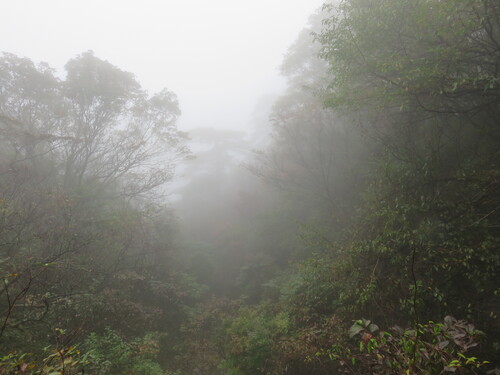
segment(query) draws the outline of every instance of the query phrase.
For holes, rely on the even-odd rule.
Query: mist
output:
[[[143,87],[154,93],[166,87],[178,95],[183,115],[179,121],[180,128],[210,127],[248,130],[250,117],[260,96],[281,92],[285,84],[278,71],[282,57],[301,29],[306,25],[309,15],[321,5],[321,1],[285,1],[281,0],[244,2],[221,0],[209,2],[203,1],[147,1],[140,4],[133,1],[81,1],[66,2],[51,0],[42,2],[30,1],[9,2],[3,5],[0,17],[0,44],[3,50],[38,61],[45,61],[63,75],[64,65],[68,59],[84,51],[93,50],[97,56],[135,74]]]
[[[500,214],[500,5],[497,0],[443,1],[439,0],[241,1],[43,1],[22,0],[3,4],[0,23],[0,374],[57,375],[172,375],[499,374]]]

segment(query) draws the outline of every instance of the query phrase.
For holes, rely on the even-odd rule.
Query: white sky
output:
[[[167,87],[178,95],[183,114],[179,122],[181,129],[204,126],[245,129],[257,102],[261,96],[278,92],[283,86],[278,69],[284,54],[306,24],[308,17],[322,4],[324,0],[133,0],[0,0],[0,50],[31,58],[35,61],[45,61],[60,71],[68,60],[80,53],[92,49],[99,58],[104,59],[124,70],[133,72],[144,87],[152,93]]]

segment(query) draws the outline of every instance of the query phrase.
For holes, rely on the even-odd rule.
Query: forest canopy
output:
[[[500,353],[500,2],[493,0],[345,0],[327,4],[310,17],[310,22],[284,57],[281,70],[288,83],[286,91],[274,101],[269,115],[270,137],[263,143],[242,133],[202,128],[190,132],[197,157],[188,160],[187,136],[175,127],[180,111],[176,96],[168,90],[149,96],[133,75],[86,51],[68,62],[63,80],[48,66],[4,52],[0,61],[0,270],[4,282],[0,289],[0,374],[225,374],[229,375],[376,374],[498,374]],[[169,207],[163,195],[177,165],[183,163],[179,199]]]

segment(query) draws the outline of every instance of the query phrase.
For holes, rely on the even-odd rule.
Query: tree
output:
[[[30,61],[6,53],[2,59],[0,109],[3,116],[12,120],[4,132],[17,133],[18,137],[11,142],[15,152],[23,152],[26,156],[33,155],[35,147],[42,152],[48,152],[55,165],[64,189],[78,188],[84,183],[88,186],[113,187],[119,195],[134,197],[151,191],[160,186],[171,178],[174,162],[187,154],[187,150],[182,144],[183,136],[175,127],[176,120],[180,113],[175,95],[166,90],[150,97],[142,90],[132,74],[120,70],[108,62],[96,58],[92,52],[87,52],[66,63],[67,78],[61,81],[54,76],[54,72],[45,64],[35,65]]]
[[[329,108],[325,108],[323,92],[326,88],[325,82],[329,80],[327,63],[318,56],[321,46],[315,39],[315,33],[320,32],[325,12],[319,11],[310,18],[310,25],[302,31],[294,44],[290,47],[281,67],[282,73],[288,80],[287,92],[275,102],[271,116],[273,142],[268,149],[257,154],[257,162],[252,168],[255,173],[269,183],[290,193],[292,204],[296,209],[296,215],[300,215],[303,222],[315,217],[315,225],[322,222],[329,226],[350,213],[364,182],[362,174],[356,172],[363,164],[367,163],[371,149],[351,119]]]
[[[162,193],[162,185],[171,178],[176,160],[187,155],[187,148],[182,144],[184,137],[177,129],[175,123],[180,113],[175,95],[166,90],[149,97],[132,75],[87,52],[68,62],[66,79],[58,79],[47,64],[36,65],[28,59],[4,53],[0,60],[0,203],[0,274],[4,281],[0,289],[0,335],[2,339],[2,351],[25,349],[40,356],[49,339],[59,340],[59,336],[78,338],[92,330],[100,332],[110,325],[122,334],[132,336],[140,331],[169,327],[174,331],[183,315],[181,306],[189,300],[196,285],[170,269],[173,226],[171,216],[155,198]],[[134,317],[134,325],[128,319],[112,320],[118,316]],[[69,332],[63,335],[59,331],[67,328]]]
[[[373,312],[381,303],[391,316],[415,321],[450,314],[471,319],[480,326],[491,328],[498,308],[492,281],[499,278],[498,236],[499,210],[498,180],[500,99],[498,74],[500,57],[500,9],[497,2],[488,0],[444,1],[435,0],[397,1],[349,0],[327,7],[332,11],[318,37],[322,44],[322,55],[330,65],[329,87],[325,91],[327,107],[357,119],[362,125],[365,133],[383,146],[375,157],[367,190],[350,248],[350,266],[360,271],[345,288],[352,291],[343,294],[346,305],[357,305],[361,313]]]
[[[359,108],[365,106],[388,109],[398,108],[438,114],[459,114],[470,121],[481,119],[485,112],[492,113],[488,121],[493,121],[498,112],[499,90],[498,74],[500,49],[498,41],[500,37],[499,23],[500,11],[498,3],[493,0],[442,1],[436,0],[398,1],[353,0],[342,2],[338,7],[331,5],[325,7],[332,12],[325,22],[326,28],[317,35],[323,45],[322,56],[330,63],[331,73],[329,105],[353,105]]]

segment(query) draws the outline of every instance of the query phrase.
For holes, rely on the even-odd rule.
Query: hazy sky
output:
[[[84,51],[93,50],[97,56],[135,74],[143,86],[152,93],[166,87],[178,94],[183,115],[178,125],[184,129],[201,126],[213,126],[221,128],[242,128],[246,126],[260,96],[277,92],[284,84],[278,76],[278,69],[284,53],[307,22],[308,16],[321,6],[323,0],[136,0],[2,0],[0,8],[0,51],[7,51],[39,61],[44,61],[61,71],[66,61]]]

